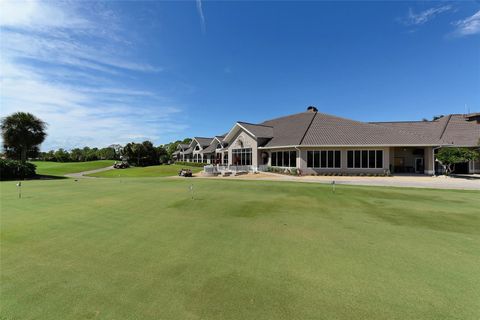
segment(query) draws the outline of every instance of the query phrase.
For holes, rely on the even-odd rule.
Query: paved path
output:
[[[474,175],[466,177],[450,177],[410,176],[376,177],[320,176],[303,176],[299,177],[270,173],[261,173],[257,174],[248,174],[235,177],[205,177],[203,178],[222,179],[249,180],[280,181],[286,181],[331,184],[333,180],[337,184],[358,185],[377,186],[400,187],[428,188],[445,189],[480,190],[480,175]],[[196,175],[198,178],[202,175]]]
[[[108,167],[92,170],[75,173],[67,174],[64,176],[71,178],[89,178],[94,179],[97,177],[90,177],[85,175],[96,173],[110,170],[114,169],[113,166],[109,166],[111,167]]]

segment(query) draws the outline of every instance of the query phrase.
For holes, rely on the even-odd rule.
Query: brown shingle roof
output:
[[[204,148],[210,145],[210,141],[211,142],[213,138],[198,137],[194,137],[195,140],[199,143],[202,148]]]
[[[189,154],[192,154],[193,152],[193,147],[191,147],[189,148],[183,152],[181,153],[185,155]]]
[[[265,125],[261,124],[253,124],[245,122],[238,122],[238,124],[242,126],[256,137],[259,138],[272,138],[273,136],[273,128],[270,126]]]
[[[263,122],[262,125],[267,125],[273,127],[273,138],[266,143],[265,147],[274,147],[292,145],[299,145],[301,141],[308,129],[314,117],[315,113],[313,112],[303,112],[295,114],[270,120]]]
[[[217,144],[210,144],[209,146],[205,148],[201,151],[199,152],[202,154],[211,153],[215,152]]]
[[[480,138],[480,124],[476,121],[459,114],[452,114],[433,121],[418,121],[396,122],[373,122],[373,124],[402,130],[425,136],[430,136],[440,140],[442,144],[452,144],[458,146],[477,146]]]
[[[307,146],[316,145],[339,146],[353,146],[398,145],[435,145],[440,143],[439,139],[429,136],[425,136],[383,126],[346,119],[322,113],[317,113],[301,144]]]

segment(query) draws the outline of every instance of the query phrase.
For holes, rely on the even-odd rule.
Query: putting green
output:
[[[18,200],[15,182],[0,182],[2,248],[1,252],[2,300],[2,319],[434,319],[480,319],[480,192],[397,188],[338,186],[334,195],[329,185],[275,182],[166,178],[124,179],[73,179],[23,182],[23,198]],[[192,184],[194,192],[192,201],[189,189]]]

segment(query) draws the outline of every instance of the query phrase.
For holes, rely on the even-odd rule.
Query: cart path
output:
[[[446,178],[442,177],[420,176],[403,176],[381,177],[339,176],[292,176],[273,173],[262,172],[257,174],[247,174],[238,176],[220,177],[203,176],[200,174],[196,174],[195,177],[205,179],[221,179],[244,180],[282,181],[331,184],[334,180],[336,184],[373,186],[395,187],[405,187],[422,188],[445,189],[472,190],[480,190],[480,175],[473,175],[453,177]]]
[[[98,169],[80,172],[67,174],[64,176],[71,178],[81,178],[96,179],[96,177],[90,177],[85,175],[96,173],[110,170],[114,169],[113,166],[109,166],[109,167],[100,168]]]

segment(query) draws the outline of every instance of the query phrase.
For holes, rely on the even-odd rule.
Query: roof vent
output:
[[[308,112],[318,112],[318,109],[314,106],[308,106],[307,109]]]

